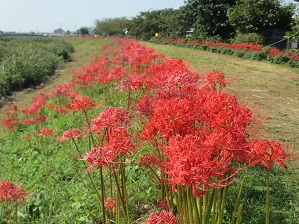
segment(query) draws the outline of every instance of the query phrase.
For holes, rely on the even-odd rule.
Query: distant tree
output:
[[[89,32],[87,27],[81,27],[78,31],[80,35],[85,36],[85,35],[89,35]]]
[[[134,17],[132,21],[132,27],[131,31],[135,33],[137,38],[142,38],[146,40],[150,39],[150,38],[155,36],[155,32],[159,34],[159,36],[166,37],[172,36],[173,37],[179,37],[182,35],[180,27],[183,20],[182,19],[181,11],[172,9],[171,7],[167,9],[157,10],[153,10],[141,12],[138,16]]]
[[[282,5],[282,0],[239,0],[238,4],[234,7],[229,9],[228,14],[230,24],[239,32],[244,33],[261,33],[266,30],[275,28],[287,30],[292,20],[292,18],[295,9],[295,5],[291,3],[287,5]]]
[[[218,35],[224,39],[230,37],[234,30],[228,22],[227,11],[236,5],[237,0],[187,0],[184,9],[185,21],[188,21],[189,28],[193,27],[197,35],[214,36]]]
[[[126,28],[130,28],[131,24],[131,22],[128,18],[124,17],[119,17],[117,18],[107,18],[100,20],[96,20],[95,23],[95,27],[94,32],[95,34],[104,35],[110,35],[108,36],[117,35],[124,35],[122,31]]]

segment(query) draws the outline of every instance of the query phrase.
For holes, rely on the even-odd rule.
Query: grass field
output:
[[[0,165],[3,169],[0,173],[0,179],[10,179],[18,183],[23,182],[26,190],[32,189],[32,196],[22,213],[22,220],[30,220],[34,223],[101,223],[95,221],[99,213],[93,191],[86,179],[86,173],[82,172],[83,166],[69,159],[74,156],[70,146],[63,145],[59,142],[55,142],[48,146],[32,146],[27,142],[22,141],[17,145],[15,141],[22,138],[27,133],[26,129],[20,131],[17,135],[7,134],[3,126],[0,130]],[[289,150],[296,154],[299,144],[299,70],[263,62],[240,59],[231,56],[215,54],[209,52],[171,46],[142,43],[169,58],[181,58],[190,66],[190,70],[196,70],[200,75],[216,70],[222,70],[227,78],[232,83],[224,90],[230,93],[236,95],[238,99],[263,117],[267,117],[259,134],[267,138],[279,140],[285,144],[293,143]],[[288,163],[289,168],[286,170],[276,167],[271,175],[271,223],[291,223],[295,224],[299,217],[299,175],[297,162]],[[21,107],[25,102],[27,103],[40,92],[51,92],[57,85],[66,84],[73,80],[73,72],[81,66],[91,65],[91,61],[104,53],[99,48],[112,40],[106,39],[66,39],[74,46],[75,51],[72,57],[73,60],[62,69],[40,90],[27,89],[14,94],[11,99],[0,111],[0,117],[2,121],[4,112],[13,102]],[[155,184],[148,180],[147,175],[138,166],[134,166],[129,169],[130,186],[128,190],[130,195],[130,199],[133,223],[144,221],[152,209],[157,196],[155,189]],[[248,178],[244,191],[243,223],[261,223],[259,217],[264,217],[264,208],[265,178],[260,169],[256,168],[247,174]],[[80,124],[79,117],[74,115],[67,120],[57,118],[50,122],[53,127],[69,127],[75,124]],[[42,161],[47,159],[51,155],[49,161],[51,174],[49,184],[45,184],[45,174],[49,170]],[[104,88],[94,93],[92,89],[84,91],[97,99],[99,94],[103,94]],[[232,187],[231,193],[236,196],[237,188]],[[228,204],[229,210],[231,205],[229,197]],[[2,216],[4,211],[0,210],[0,218]],[[125,96],[118,96],[120,99]]]

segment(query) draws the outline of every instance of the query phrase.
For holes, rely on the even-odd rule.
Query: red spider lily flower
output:
[[[11,106],[14,111],[17,111],[18,110],[18,106],[15,104],[14,104]]]
[[[101,133],[103,129],[103,128],[107,128],[118,127],[123,125],[127,125],[130,117],[128,112],[123,108],[109,107],[111,108],[105,108],[102,112],[97,118],[92,120],[93,126],[92,125],[92,130],[98,133]]]
[[[82,135],[79,129],[72,129],[65,131],[60,139],[62,142],[69,141],[69,140],[77,138],[77,139],[81,139],[82,137]]]
[[[68,114],[69,111],[65,108],[59,105],[49,105],[49,109],[56,110],[61,114]]]
[[[96,108],[96,105],[92,103],[92,102],[89,97],[84,96],[80,96],[80,97],[75,98],[73,103],[71,104],[70,105],[70,109],[74,111],[81,110],[85,113],[87,113],[87,111],[93,108]]]
[[[29,118],[31,119],[25,119],[23,122],[24,125],[29,125],[37,123],[36,122],[34,118]]]
[[[150,121],[150,124],[146,126],[142,136],[149,136],[144,140],[149,140],[148,137],[153,136],[159,133],[166,139],[168,139],[172,136],[177,134],[184,135],[188,133],[191,133],[195,131],[194,126],[195,121],[198,115],[198,113],[195,109],[194,105],[189,100],[185,99],[174,98],[167,100],[162,100],[157,104],[152,117]],[[150,133],[154,131],[157,133]]]
[[[47,95],[43,93],[39,93],[35,98],[34,96],[34,101],[31,106],[26,112],[28,114],[37,114],[47,103],[48,96]]]
[[[23,138],[25,141],[28,141],[32,138],[30,136],[26,136]]]
[[[252,147],[252,150],[249,156],[250,156],[249,165],[252,166],[258,163],[260,163],[264,166],[269,170],[273,169],[272,168],[271,165],[275,163],[275,162],[284,167],[285,169],[288,166],[284,163],[287,158],[287,156],[284,151],[280,142],[276,141],[271,141],[264,139],[266,140],[255,140]]]
[[[25,199],[26,194],[23,188],[19,187],[20,186],[15,185],[9,181],[0,181],[0,202],[7,202],[12,201],[16,202],[16,201],[20,200],[24,201]]]
[[[37,135],[41,137],[44,136],[53,136],[54,133],[52,129],[46,128],[45,128],[41,130],[39,135]]]
[[[83,160],[87,162],[91,164],[90,165],[87,169],[90,171],[94,171],[93,170],[96,165],[96,169],[100,169],[104,166],[109,166],[113,164],[114,164],[114,160],[116,156],[115,152],[112,150],[108,148],[104,147],[95,147],[91,149],[91,151],[81,160]]]
[[[178,135],[170,139],[168,146],[165,146],[163,150],[167,155],[168,160],[164,162],[169,179],[169,184],[171,184],[174,191],[176,191],[176,186],[178,185],[185,186],[186,188],[192,187],[193,195],[196,197],[200,197],[208,191],[209,186],[214,187],[223,187],[228,185],[232,182],[227,183],[226,180],[225,174],[230,171],[232,162],[232,156],[228,154],[219,154],[218,148],[210,147],[205,147],[200,137],[191,135],[187,135],[184,137]],[[237,171],[235,169],[230,176],[235,175]]]
[[[116,198],[107,198],[105,201],[105,209],[108,210],[115,210],[116,208],[116,204],[117,206],[116,202]]]
[[[17,113],[14,111],[12,111],[8,109],[4,111],[4,114],[8,116],[14,115]]]
[[[211,72],[205,76],[205,82],[215,91],[218,84],[221,91],[228,83],[225,79],[224,74],[223,75],[222,71],[213,71]]]
[[[119,127],[117,128],[112,128],[109,133],[108,136],[109,141],[106,146],[109,149],[113,150],[117,155],[121,154],[122,155],[126,155],[124,154],[130,153],[133,147],[130,137],[130,136],[125,128]]]
[[[147,223],[150,224],[176,224],[178,223],[178,219],[173,215],[174,214],[165,210],[162,210],[160,214],[157,212],[150,214],[149,218],[147,219]]]
[[[19,118],[15,117],[11,118],[9,117],[7,118],[6,118],[2,120],[2,124],[6,126],[7,127],[9,131],[13,132],[14,131],[14,127],[18,125],[19,123]]]

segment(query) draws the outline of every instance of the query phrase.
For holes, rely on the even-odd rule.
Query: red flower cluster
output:
[[[82,137],[81,133],[79,129],[72,129],[68,130],[64,132],[62,137],[60,139],[62,142],[69,141],[69,140],[77,138],[77,139],[81,139]]]
[[[165,210],[162,210],[160,213],[160,215],[158,212],[152,213],[148,219],[147,218],[147,223],[150,224],[177,224],[178,222],[178,220],[172,213]]]
[[[25,199],[26,194],[23,188],[19,187],[20,186],[15,185],[9,181],[0,181],[0,202],[7,202],[12,201],[16,202],[16,201],[20,200],[24,201]]]
[[[276,48],[272,48],[270,51],[270,56],[272,57],[276,57],[276,56],[284,54],[285,53]]]
[[[80,97],[75,98],[73,103],[71,104],[70,105],[70,109],[74,111],[76,111],[80,110],[84,112],[85,113],[87,113],[87,111],[93,108],[96,108],[96,105],[92,103],[91,99],[88,97],[84,96],[80,96]]]

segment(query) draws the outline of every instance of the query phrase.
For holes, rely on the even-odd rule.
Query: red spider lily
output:
[[[68,96],[68,94],[72,91],[71,89],[75,84],[75,82],[70,82],[70,83],[59,85],[56,86],[54,90],[53,90],[51,94],[53,95],[57,95]]]
[[[222,71],[213,71],[206,75],[205,76],[205,81],[208,85],[212,87],[213,91],[214,89],[215,91],[218,84],[221,91],[228,83],[225,79]]]
[[[109,135],[108,133],[108,138],[109,140],[106,146],[107,146],[107,148],[112,150],[116,152],[116,155],[120,155],[118,154],[124,155],[131,152],[131,150],[133,146],[131,141],[130,136],[125,128],[119,127],[117,128],[113,128],[111,129]]]
[[[272,57],[276,57],[277,55],[281,55],[285,53],[276,48],[272,48],[270,51],[270,56]]]
[[[60,139],[62,142],[69,141],[69,140],[77,138],[77,139],[81,139],[82,137],[82,135],[79,129],[72,129],[65,131]]]
[[[69,111],[67,111],[69,110],[59,105],[49,105],[49,107],[48,105],[49,109],[56,110],[60,113],[63,114],[68,114]]]
[[[114,151],[106,147],[95,147],[91,149],[91,150],[82,160],[86,161],[86,162],[90,163],[89,167],[88,168],[89,171],[93,171],[93,170],[96,165],[96,169],[100,169],[104,166],[109,166],[113,164],[114,164],[114,162],[116,155]]]
[[[47,117],[42,115],[40,116],[35,116],[32,118],[23,120],[23,124],[25,125],[38,124],[42,122],[45,122],[47,119]]]
[[[26,136],[23,138],[25,141],[28,141],[32,138],[30,136]]]
[[[113,209],[111,210],[115,210],[116,208],[116,204],[117,206],[116,202],[116,198],[107,198],[105,201],[105,209],[109,210]]]
[[[164,151],[166,152],[168,160],[165,162],[166,172],[169,176],[169,184],[171,184],[174,191],[176,191],[176,186],[179,185],[187,187],[187,188],[192,187],[193,195],[196,197],[200,197],[208,191],[209,186],[214,187],[223,187],[227,185],[225,174],[231,170],[232,158],[230,155],[221,154],[217,153],[218,150],[213,147],[205,147],[200,138],[196,136],[188,135],[184,137],[178,136],[170,139],[169,145],[164,147]]]
[[[19,118],[15,117],[10,118],[9,116],[8,118],[6,118],[2,120],[2,124],[6,126],[7,127],[9,131],[13,132],[14,131],[14,127],[18,125],[19,123]]]
[[[11,116],[16,114],[15,111],[12,111],[8,109],[4,111],[4,114],[8,116]]]
[[[285,169],[288,166],[284,163],[287,158],[287,156],[284,151],[281,144],[277,141],[271,141],[264,139],[266,140],[255,140],[252,147],[252,150],[249,156],[250,156],[249,165],[252,166],[258,163],[260,163],[264,166],[269,170],[273,169],[272,168],[271,165],[275,163],[275,162],[284,167]]]
[[[24,201],[25,199],[26,194],[23,188],[19,187],[20,186],[15,185],[9,181],[0,181],[0,202],[5,202],[12,201],[16,202],[16,201],[20,200]]]
[[[103,129],[103,128],[107,128],[118,127],[123,125],[127,125],[130,117],[128,112],[123,108],[109,107],[111,108],[105,108],[102,112],[97,118],[92,120],[93,126],[92,125],[92,130],[98,133],[101,133]]]
[[[183,135],[194,132],[194,124],[198,114],[191,102],[185,99],[178,99],[174,98],[174,99],[165,100],[158,103],[157,104],[152,117],[149,125],[146,126],[143,135],[146,141],[147,140],[158,133],[160,133],[165,139],[169,139],[172,136],[178,134]]]
[[[48,96],[47,95],[43,93],[39,93],[35,98],[34,96],[34,100],[32,104],[29,109],[24,111],[25,113],[33,115],[31,114],[37,114],[47,103]]]
[[[295,61],[299,61],[299,55],[294,52],[290,52],[292,53],[289,53],[289,57],[290,57]]]
[[[54,133],[52,129],[46,128],[45,128],[41,130],[39,135],[37,135],[41,137],[44,136],[53,136]]]
[[[157,212],[151,214],[147,220],[147,223],[150,224],[176,224],[178,223],[178,219],[173,215],[174,214],[165,210],[162,210],[160,213],[160,214]]]
[[[154,112],[154,106],[156,101],[155,97],[144,94],[138,102],[136,106],[136,110],[140,113],[138,114],[148,117],[152,116]]]
[[[18,106],[15,104],[14,104],[10,107],[15,111],[19,110],[18,109]]]
[[[70,105],[70,109],[74,111],[80,110],[84,112],[85,113],[87,113],[87,111],[93,108],[96,108],[96,105],[92,103],[92,102],[89,97],[81,96],[76,98],[75,98],[73,103],[71,104]]]

